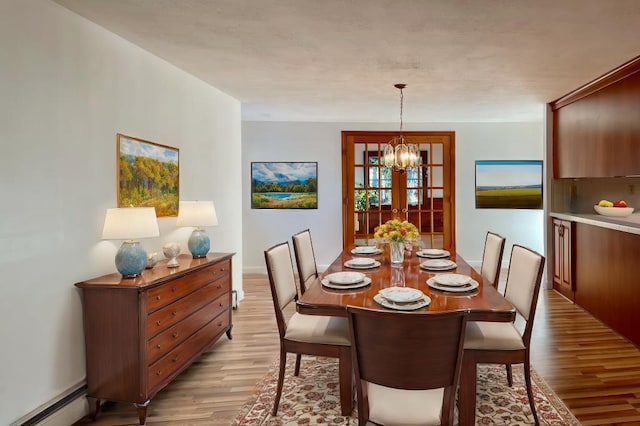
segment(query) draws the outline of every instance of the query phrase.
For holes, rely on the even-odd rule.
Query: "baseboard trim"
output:
[[[67,393],[61,398],[54,402],[40,407],[12,424],[14,426],[65,426],[74,423],[84,416],[88,413],[88,404],[86,398],[87,386],[84,384],[79,387]]]

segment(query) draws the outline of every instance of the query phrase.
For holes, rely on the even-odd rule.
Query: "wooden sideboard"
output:
[[[231,253],[211,253],[203,258],[194,259],[189,255],[179,255],[179,267],[168,268],[166,259],[134,279],[125,279],[115,273],[74,284],[82,290],[83,314],[86,356],[87,383],[91,414],[94,419],[99,413],[101,400],[107,400],[133,403],[137,407],[140,424],[145,424],[148,404],[155,394],[167,385],[225,333],[231,340],[232,318]]]

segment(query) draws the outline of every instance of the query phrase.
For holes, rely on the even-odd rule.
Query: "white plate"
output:
[[[440,274],[432,278],[439,284],[453,287],[457,287],[467,285],[472,281],[471,277],[463,274],[457,274],[450,273],[446,274]]]
[[[424,269],[433,270],[448,270],[457,268],[457,264],[454,262],[447,259],[434,259],[428,260],[420,263],[420,267]]]
[[[419,309],[428,306],[432,300],[428,296],[424,295],[421,299],[411,303],[407,303],[397,304],[385,298],[380,294],[376,294],[373,299],[376,302],[382,306],[390,309],[407,311]]]
[[[417,289],[409,287],[388,287],[390,288],[381,289],[378,294],[383,295],[381,296],[391,302],[402,303],[406,303],[418,301],[424,297],[424,293]]]
[[[369,277],[365,277],[363,281],[353,284],[336,284],[332,283],[326,279],[322,279],[321,282],[323,286],[333,289],[345,290],[350,289],[356,289],[360,288],[365,287],[371,284],[371,280]]]
[[[435,289],[447,292],[468,292],[476,289],[479,285],[478,281],[472,280],[468,285],[456,287],[441,285],[437,283],[433,277],[427,280],[428,286]]]
[[[374,246],[360,246],[351,250],[352,255],[353,254],[362,255],[373,255],[378,254],[382,252],[383,251]]]
[[[448,257],[450,256],[450,252],[446,250],[434,249],[423,249],[423,250],[416,252],[416,255],[420,257],[437,259],[435,258],[443,258]],[[432,253],[437,253],[438,254],[434,254]]]
[[[364,267],[373,265],[375,262],[375,260],[371,258],[355,257],[345,262],[350,264],[353,266],[357,266]]]
[[[370,264],[361,266],[362,265],[356,265],[352,263],[350,262],[352,261],[345,261],[344,266],[348,268],[359,269],[370,269],[379,267],[382,264],[378,261],[374,261]]]
[[[344,271],[330,274],[324,277],[327,281],[334,284],[343,285],[353,284],[361,282],[364,280],[365,276],[364,274],[357,272]]]

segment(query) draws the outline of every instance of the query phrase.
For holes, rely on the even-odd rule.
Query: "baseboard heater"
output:
[[[65,396],[56,402],[46,407],[33,415],[28,419],[19,424],[19,426],[33,426],[37,425],[48,417],[52,415],[77,399],[86,395],[87,391],[87,385],[85,384]]]

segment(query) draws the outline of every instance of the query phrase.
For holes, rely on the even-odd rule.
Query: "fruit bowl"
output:
[[[632,214],[635,208],[629,207],[603,207],[598,205],[594,205],[594,209],[598,214],[609,217],[626,217]]]

